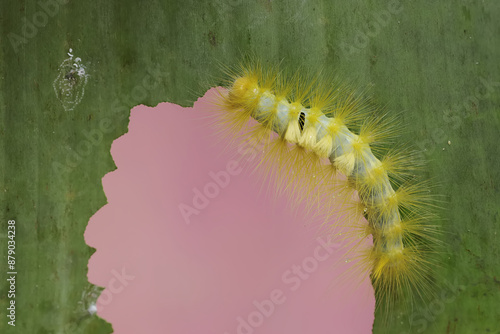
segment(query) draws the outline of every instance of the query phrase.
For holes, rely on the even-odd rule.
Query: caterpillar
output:
[[[342,237],[348,241],[360,270],[370,274],[378,307],[394,308],[398,305],[407,305],[418,299],[423,300],[431,295],[433,283],[432,270],[436,262],[434,255],[440,229],[436,224],[436,199],[430,191],[431,182],[419,180],[415,173],[423,166],[408,145],[397,145],[401,127],[397,117],[374,106],[349,86],[324,75],[304,76],[298,71],[291,75],[277,66],[265,66],[256,60],[247,60],[234,69],[226,69],[227,79],[224,89],[219,91],[215,119],[218,129],[231,143],[249,140],[262,146],[262,154],[256,165],[275,186],[275,195],[286,194],[294,204],[305,203],[306,211],[314,216],[320,214],[326,227],[331,230],[340,225],[348,232]],[[372,243],[369,249],[359,249],[362,240],[371,236]],[[342,221],[330,222],[331,215],[340,212],[343,216]],[[361,216],[365,224],[357,223]]]

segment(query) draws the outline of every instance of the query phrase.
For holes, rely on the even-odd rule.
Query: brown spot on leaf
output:
[[[215,47],[216,45],[217,47],[217,42],[215,33],[213,31],[209,31],[208,35],[209,41],[210,44]]]

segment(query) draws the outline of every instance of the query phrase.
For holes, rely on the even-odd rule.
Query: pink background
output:
[[[118,169],[104,176],[102,183],[109,202],[91,218],[85,234],[86,242],[97,250],[89,262],[89,282],[107,288],[97,301],[98,315],[113,324],[114,333],[241,334],[370,333],[373,320],[374,303],[373,292],[368,278],[364,278],[360,286],[340,285],[336,279],[347,269],[343,250],[334,246],[327,249],[317,239],[326,240],[306,217],[288,209],[285,199],[271,200],[261,188],[260,179],[247,168],[234,175],[229,175],[229,184],[215,187],[209,172],[227,171],[227,163],[235,159],[235,153],[222,153],[223,146],[217,145],[214,130],[207,125],[207,96],[215,93],[211,90],[191,108],[183,108],[173,104],[163,103],[154,108],[138,106],[131,111],[129,132],[115,141],[110,150]],[[194,188],[202,191],[207,186],[214,194],[199,212],[184,219],[179,208],[181,204],[193,207]],[[300,266],[301,274],[292,271],[294,266]],[[254,302],[264,307],[260,312]],[[267,301],[273,295],[275,302]],[[344,265],[333,265],[338,261]]]

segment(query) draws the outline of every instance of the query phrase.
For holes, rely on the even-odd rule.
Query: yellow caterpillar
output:
[[[346,86],[334,85],[319,77],[305,79],[298,74],[288,75],[276,68],[265,69],[258,61],[248,61],[233,71],[229,71],[227,90],[221,91],[217,104],[219,112],[217,119],[220,130],[231,135],[233,140],[252,140],[263,145],[263,153],[258,164],[277,186],[276,194],[287,193],[294,203],[305,202],[309,212],[325,214],[325,223],[332,226],[337,224],[329,221],[331,214],[340,212],[345,218],[340,224],[349,231],[345,237],[354,248],[371,234],[373,243],[369,250],[359,252],[357,259],[360,269],[370,271],[378,306],[392,307],[399,303],[422,299],[432,293],[432,285],[433,247],[437,242],[435,235],[438,231],[432,211],[434,200],[428,189],[428,182],[416,182],[414,174],[420,163],[406,146],[392,147],[400,128],[395,123],[396,117],[371,107]],[[360,216],[366,218],[365,225],[357,223]]]

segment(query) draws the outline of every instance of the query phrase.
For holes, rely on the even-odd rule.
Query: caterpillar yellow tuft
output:
[[[275,66],[266,67],[254,59],[242,63],[235,69],[226,71],[228,78],[226,88],[218,93],[216,123],[221,132],[230,136],[230,141],[250,141],[261,144],[262,150],[257,166],[274,185],[276,194],[286,194],[294,204],[305,203],[306,211],[315,215],[322,215],[324,224],[332,230],[339,225],[348,231],[341,237],[348,242],[358,264],[357,268],[370,274],[378,306],[391,309],[402,302],[406,305],[418,299],[424,300],[432,294],[433,281],[432,270],[436,263],[434,255],[440,231],[435,214],[436,200],[430,189],[430,181],[420,181],[416,174],[422,163],[408,145],[398,144],[401,126],[398,122],[399,117],[376,107],[347,85],[322,75],[304,76],[298,72],[289,74]],[[372,243],[368,249],[359,249],[362,240],[371,236]],[[332,214],[342,215],[343,219],[331,222]]]

